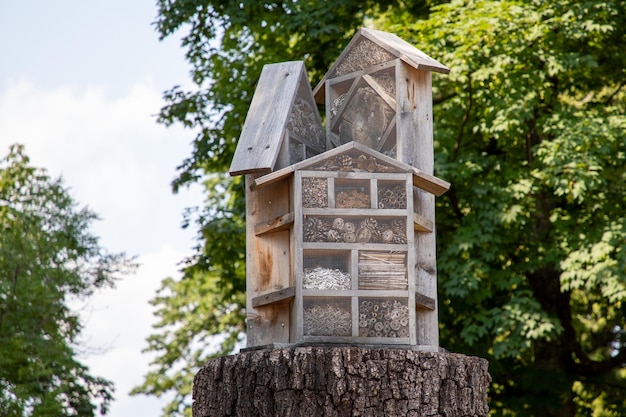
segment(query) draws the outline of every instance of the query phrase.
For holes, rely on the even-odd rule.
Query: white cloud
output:
[[[111,99],[102,87],[41,89],[27,80],[12,81],[0,88],[0,136],[0,154],[5,155],[11,143],[23,143],[34,165],[47,168],[53,177],[62,175],[72,194],[81,205],[87,205],[104,219],[94,224],[94,233],[100,236],[102,245],[113,252],[123,251],[138,256],[142,265],[136,274],[119,282],[117,288],[97,294],[84,309],[86,324],[84,339],[90,347],[106,347],[104,353],[87,355],[83,360],[95,374],[113,380],[116,385],[116,400],[109,416],[158,415],[165,399],[127,396],[128,390],[142,382],[142,376],[147,373],[150,357],[141,353],[154,320],[149,302],[164,277],[177,275],[177,263],[188,254],[193,243],[191,232],[180,230],[181,214],[184,207],[201,203],[200,191],[196,189],[173,196],[168,186],[175,174],[175,166],[188,156],[191,133],[178,129],[167,129],[156,124],[154,116],[162,105],[161,96],[150,79],[135,83],[126,94]]]
[[[148,301],[153,298],[162,278],[176,275],[177,269],[175,265],[186,254],[165,243],[158,251],[141,256],[139,261],[142,265],[136,275],[126,278],[114,289],[101,292],[96,295],[85,309],[87,320],[87,327],[84,337],[87,348],[94,347],[109,348],[102,352],[89,355],[86,361],[93,373],[114,380],[116,384],[116,400],[111,409],[111,416],[136,416],[139,410],[148,415],[159,416],[159,411],[163,406],[163,399],[157,401],[152,397],[138,396],[130,397],[128,394],[132,388],[143,383],[143,377],[149,370],[148,362],[154,357],[140,351],[146,346],[145,339],[151,332],[149,325],[156,322]]]
[[[26,144],[26,151],[35,165],[46,167],[53,176],[62,175],[78,201],[91,207],[106,220],[106,227],[96,226],[104,241],[122,249],[136,251],[135,242],[155,243],[154,234],[164,228],[178,229],[182,207],[200,202],[197,191],[173,197],[168,186],[175,175],[175,168],[189,152],[190,132],[179,129],[168,129],[157,124],[154,116],[162,105],[161,97],[149,80],[134,85],[126,96],[116,99],[108,99],[104,88],[90,87],[81,90],[62,88],[43,92],[27,80],[8,83],[5,92],[0,94],[0,136],[6,144],[18,142]]]

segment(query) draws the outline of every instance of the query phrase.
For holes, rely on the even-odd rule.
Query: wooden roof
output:
[[[329,70],[313,91],[313,95],[318,103],[324,103],[325,90],[324,84],[327,79],[337,77],[337,71],[341,66],[343,61],[349,57],[352,50],[365,40],[372,42],[390,55],[389,60],[397,58],[416,69],[448,74],[450,69],[392,33],[366,28],[361,28],[355,35]]]
[[[418,187],[437,196],[444,194],[450,187],[450,183],[397,160],[389,157],[357,142],[350,142],[348,143],[287,167],[257,178],[252,184],[250,188],[254,189],[272,184],[288,177],[298,170],[305,170],[327,160],[350,151],[355,150],[367,156],[375,158],[384,165],[393,167],[401,171],[413,174],[413,184]]]
[[[303,61],[292,61],[265,65],[263,69],[254,94],[235,152],[229,171],[230,175],[239,175],[249,173],[264,173],[273,171],[284,138],[284,134],[298,90],[300,84],[305,82],[309,93],[311,89]],[[310,102],[315,109],[315,104],[311,93],[309,94]]]

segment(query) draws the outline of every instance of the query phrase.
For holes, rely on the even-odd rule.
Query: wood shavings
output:
[[[324,208],[328,207],[328,203],[327,180],[324,178],[302,178],[302,206],[308,208]]]
[[[320,266],[316,266],[318,267],[305,269],[305,272],[303,282],[303,289],[328,290],[347,290],[351,288],[351,277],[349,273],[336,269],[324,268]]]
[[[370,208],[371,204],[369,194],[353,189],[351,190],[338,192],[336,198],[336,208]]]

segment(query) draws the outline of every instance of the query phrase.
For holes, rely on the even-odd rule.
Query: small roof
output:
[[[361,28],[355,35],[329,70],[313,91],[313,95],[318,103],[323,103],[325,94],[324,84],[327,79],[342,75],[342,64],[347,60],[351,58],[350,54],[354,50],[358,57],[363,63],[363,67],[355,70],[361,70],[376,63],[380,63],[394,59],[399,59],[416,69],[448,74],[450,69],[392,33],[366,28]],[[358,51],[358,47],[362,42],[375,44],[380,50],[378,55],[381,62],[372,62],[375,57],[367,56],[370,51],[363,52]]]
[[[265,65],[263,69],[254,94],[234,155],[229,171],[231,176],[252,173],[265,173],[273,170],[281,148],[285,132],[299,88],[302,83],[306,84],[309,97],[305,97],[315,107],[310,86],[303,61],[291,61]]]
[[[328,161],[332,161],[338,156],[343,154],[356,152],[368,158],[374,158],[376,163],[372,166],[372,159],[367,159],[364,161],[366,165],[365,171],[374,172],[378,172],[378,168],[384,172],[389,172],[388,169],[393,169],[399,171],[413,174],[413,184],[418,187],[437,196],[444,194],[450,187],[450,183],[383,154],[357,142],[350,142],[305,160],[268,174],[255,179],[251,186],[253,190],[279,181],[288,177],[298,170],[315,169],[320,169],[319,165]],[[341,167],[337,167],[336,170],[341,170]]]

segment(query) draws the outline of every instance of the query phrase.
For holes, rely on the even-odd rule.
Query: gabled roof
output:
[[[249,173],[263,173],[270,172],[274,169],[285,135],[285,130],[289,123],[291,114],[294,109],[294,103],[298,97],[309,104],[308,108],[312,111],[317,111],[303,61],[292,61],[265,65],[263,69],[252,100],[235,152],[229,171],[230,175],[239,175]],[[319,116],[316,112],[315,117],[320,125]]]
[[[326,74],[313,91],[313,95],[318,103],[323,103],[325,93],[324,84],[327,79],[355,71],[362,70],[370,66],[395,59],[399,59],[416,69],[448,74],[450,69],[429,56],[394,34],[367,28],[363,28],[358,31]]]
[[[342,156],[349,156],[354,163],[350,165],[349,170],[373,172],[399,172],[412,173],[414,185],[437,196],[441,195],[449,189],[450,183],[383,154],[357,142],[350,142],[336,148],[258,178],[250,185],[253,190],[287,178],[295,172],[301,170],[331,170],[343,171],[347,167],[341,163]],[[355,156],[357,160],[354,162]]]

